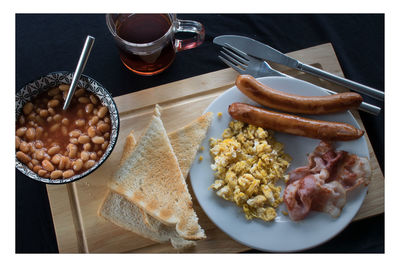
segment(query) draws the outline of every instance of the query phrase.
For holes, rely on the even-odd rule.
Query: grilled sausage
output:
[[[236,80],[236,85],[242,93],[251,99],[260,104],[268,107],[287,112],[307,114],[324,114],[340,112],[353,108],[358,108],[362,101],[361,95],[352,92],[340,93],[334,95],[318,96],[303,96],[285,93],[281,91],[273,89],[259,82],[253,77],[249,75],[239,75]]]
[[[271,111],[243,103],[234,103],[229,106],[228,111],[233,118],[240,121],[260,127],[290,134],[312,138],[329,141],[347,141],[360,138],[365,132],[345,123],[332,122],[316,120],[301,117],[288,114]]]

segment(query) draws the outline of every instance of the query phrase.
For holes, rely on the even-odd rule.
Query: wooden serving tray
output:
[[[47,185],[47,189],[60,253],[118,253],[122,252],[149,253],[155,253],[176,252],[169,243],[159,244],[122,229],[107,221],[97,216],[97,211],[107,189],[106,184],[116,169],[127,134],[134,128],[135,137],[139,137],[142,131],[147,124],[153,111],[154,104],[158,103],[163,107],[162,117],[166,130],[170,132],[185,125],[202,114],[206,107],[219,95],[227,89],[233,86],[237,73],[230,68],[175,82],[114,98],[119,110],[121,123],[119,138],[113,153],[105,163],[97,170],[86,178],[68,185]],[[183,252],[218,253],[246,252],[249,248],[234,241],[211,222],[202,210],[194,196],[189,183],[189,188],[194,200],[194,207],[198,215],[200,224],[206,231],[207,239],[198,242],[197,246]],[[361,208],[354,221],[384,212],[384,178],[367,135],[366,136],[370,153],[372,172],[372,180],[369,187],[369,191]],[[316,66],[336,75],[344,76],[331,44],[324,44],[287,54],[306,63]],[[285,73],[335,91],[342,91],[346,89],[303,73],[274,66]],[[364,128],[358,112],[353,113],[359,124]]]

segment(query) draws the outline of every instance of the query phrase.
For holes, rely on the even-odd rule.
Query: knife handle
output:
[[[365,112],[369,113],[373,115],[378,116],[381,110],[381,108],[365,102],[362,102],[359,107],[358,109]]]
[[[365,102],[362,102],[358,108],[360,110],[376,116],[378,116],[381,110],[381,108]],[[325,91],[332,95],[335,94],[337,94],[338,93],[325,88],[323,88]]]
[[[322,70],[309,65],[305,64],[299,62],[298,69],[307,73],[312,74],[330,81],[346,87],[351,89],[359,93],[367,95],[375,99],[382,101],[384,100],[384,92],[382,92],[378,90],[347,79],[337,76]]]

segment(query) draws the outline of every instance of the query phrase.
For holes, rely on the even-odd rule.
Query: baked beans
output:
[[[108,108],[102,105],[98,97],[82,88],[77,89],[67,111],[62,110],[63,103],[69,90],[69,85],[63,84],[38,95],[35,99],[25,104],[16,125],[16,137],[15,142],[17,159],[26,165],[40,176],[52,179],[68,178],[92,168],[104,153],[109,144],[111,124]]]

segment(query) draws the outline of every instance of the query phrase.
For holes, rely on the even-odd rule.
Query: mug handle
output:
[[[181,40],[179,39],[175,39],[175,48],[176,52],[194,48],[202,44],[204,40],[205,35],[205,31],[204,26],[200,23],[196,21],[186,20],[177,20],[177,26],[175,32],[175,33],[180,32],[184,32],[195,33],[195,36],[191,38]]]

